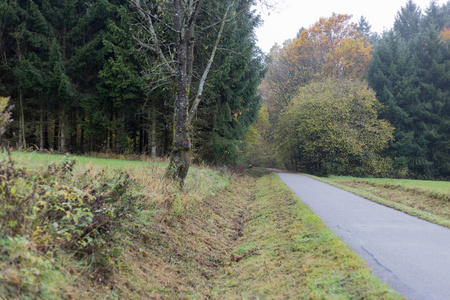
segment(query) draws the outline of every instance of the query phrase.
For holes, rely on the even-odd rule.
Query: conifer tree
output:
[[[369,71],[368,80],[376,92],[379,99],[386,107],[382,116],[389,120],[395,128],[395,139],[387,153],[393,156],[396,168],[402,176],[424,177],[429,178],[438,177],[449,178],[450,158],[448,152],[448,120],[450,115],[449,111],[450,67],[448,63],[449,51],[448,45],[441,39],[440,34],[449,20],[448,5],[439,7],[433,2],[423,15],[416,5],[410,1],[398,14],[394,25],[394,29],[383,36],[376,48]]]

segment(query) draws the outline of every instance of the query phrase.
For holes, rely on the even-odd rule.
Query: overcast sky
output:
[[[357,22],[363,15],[372,27],[372,31],[381,33],[385,30],[389,30],[393,25],[397,13],[407,2],[407,0],[311,0],[307,1],[299,0],[271,0],[279,2],[276,11],[271,11],[263,10],[261,15],[265,23],[261,27],[256,29],[256,33],[258,40],[258,45],[266,54],[275,43],[281,44],[287,39],[294,38],[301,27],[308,28],[322,17],[330,17],[333,12],[343,14],[349,14],[353,15],[352,21]],[[430,0],[416,0],[414,1],[423,11],[429,6]],[[436,3],[440,6],[448,1],[446,0],[437,0]]]

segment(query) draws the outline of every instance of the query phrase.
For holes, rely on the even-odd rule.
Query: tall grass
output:
[[[120,290],[110,289],[121,277],[117,274],[127,274],[120,269],[127,268],[124,260],[135,238],[147,236],[146,232],[156,223],[175,219],[206,198],[229,185],[231,178],[218,175],[214,170],[193,168],[183,190],[175,183],[164,178],[166,163],[146,161],[125,161],[114,159],[13,152],[11,160],[5,152],[0,159],[0,243],[2,250],[0,254],[0,294],[10,298],[22,298],[59,299],[69,295],[74,298],[86,296],[94,299],[105,293],[104,287],[108,286],[108,295],[120,294]]]

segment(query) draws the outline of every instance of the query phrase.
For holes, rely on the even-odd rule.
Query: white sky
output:
[[[311,0],[307,1],[297,0],[272,0],[271,2],[280,2],[277,6],[276,10],[269,13],[266,9],[261,13],[264,23],[261,27],[256,29],[256,33],[258,40],[258,45],[266,54],[275,43],[282,45],[285,40],[294,38],[301,27],[308,28],[322,17],[329,17],[334,13],[349,14],[353,15],[352,21],[357,23],[361,16],[364,16],[370,25],[373,32],[381,33],[385,30],[389,30],[393,26],[396,14],[402,7],[406,5],[407,0]],[[412,0],[424,11],[429,6],[430,0]],[[440,6],[448,1],[446,0],[437,0],[436,3]]]

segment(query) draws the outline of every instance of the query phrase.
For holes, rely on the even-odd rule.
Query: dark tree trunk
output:
[[[62,111],[60,117],[59,137],[60,137],[59,147],[59,151],[64,153],[67,152],[67,145],[66,141],[67,135],[66,137],[67,129],[67,120],[66,111],[64,107],[63,106]]]
[[[24,106],[23,95],[23,91],[21,88],[19,91],[19,102],[20,110],[19,115],[20,113],[19,120],[19,143],[18,148],[21,149],[23,148],[24,150],[26,147],[25,125]]]
[[[77,151],[77,129],[78,125],[77,112],[78,111],[74,110],[71,113],[70,124],[70,150],[72,153],[76,153]]]
[[[121,150],[120,140],[122,132],[122,123],[121,112],[117,112],[115,119],[116,119],[115,122],[117,125],[116,129],[115,138],[114,150],[115,154],[119,154]]]
[[[45,120],[44,114],[45,114],[44,100],[42,98],[40,105],[40,113],[39,130],[40,134],[39,143],[39,150],[41,151],[45,149],[45,133],[46,129]]]
[[[153,97],[152,104],[152,121],[151,140],[151,157],[154,158],[156,157],[156,121],[157,123],[156,116],[156,107],[155,100]]]
[[[83,126],[81,126],[80,131],[80,153],[83,154],[85,153],[85,147],[84,142],[85,144],[85,138]]]

